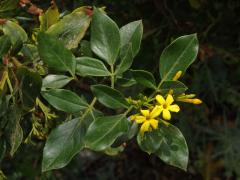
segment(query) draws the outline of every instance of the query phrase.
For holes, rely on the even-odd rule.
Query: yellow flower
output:
[[[151,110],[153,111],[147,110],[141,110],[141,115],[135,114],[137,115],[133,115],[130,117],[131,119],[132,120],[139,124],[142,124],[140,130],[141,137],[142,136],[143,136],[145,132],[150,131],[153,129],[157,129],[158,127],[158,120],[154,119],[159,116],[162,110],[160,106],[156,106]]]
[[[180,110],[179,106],[177,104],[173,104],[172,106],[172,104],[174,101],[173,96],[170,94],[168,94],[166,100],[165,100],[163,96],[159,95],[156,96],[156,99],[159,104],[163,114],[162,113],[163,119],[168,120],[172,119],[171,118],[171,114],[170,111],[173,112],[179,112]]]
[[[173,81],[177,81],[182,75],[183,72],[182,71],[178,71],[173,78]]]
[[[179,96],[178,96],[176,100],[179,101],[189,103],[196,104],[197,105],[202,103],[203,102],[199,99],[197,98],[193,98],[195,97],[195,94],[186,94],[188,95],[184,94]]]
[[[196,104],[197,105],[202,103],[203,102],[199,99],[195,98],[193,99],[178,99],[178,101],[189,103]]]

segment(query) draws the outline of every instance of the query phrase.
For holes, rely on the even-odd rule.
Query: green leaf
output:
[[[10,155],[13,156],[15,152],[16,152],[20,145],[22,141],[23,137],[23,131],[20,125],[21,113],[20,109],[15,105],[14,105],[9,108],[7,113],[5,117],[7,117],[7,125],[5,129],[5,133],[6,133],[7,140],[10,146]]]
[[[153,153],[166,163],[173,166],[180,168],[186,171],[188,162],[188,158],[189,154],[187,145],[185,139],[180,130],[176,127],[170,124],[167,126],[163,124],[160,125],[158,129],[144,135],[142,138],[140,134],[137,136],[138,143],[141,149],[149,154]]]
[[[172,80],[178,71],[182,71],[184,73],[189,66],[189,65],[193,63],[193,62],[197,56],[198,50],[198,42],[197,35],[195,34],[190,34],[192,35],[188,35],[182,36],[173,41],[169,46],[164,49],[160,57],[160,69],[159,67],[161,77],[163,81],[168,80]]]
[[[12,56],[13,56],[17,55],[21,50],[23,46],[23,44],[22,40],[18,39],[15,43],[15,45],[14,43],[11,49],[10,54]]]
[[[116,70],[115,69],[116,74],[121,74],[130,68],[132,64],[133,60],[132,46],[131,44],[127,44],[126,46],[121,49],[123,49],[121,53],[122,54],[120,63],[121,64],[117,65]]]
[[[110,76],[111,74],[107,69],[102,61],[99,60],[94,58],[88,57],[78,57],[76,63],[77,61],[76,72],[76,73],[82,76]]]
[[[45,88],[51,88],[56,89],[61,88],[68,84],[68,83],[74,78],[63,75],[47,75],[43,80],[43,82],[42,87]]]
[[[140,49],[141,41],[143,33],[143,25],[141,20],[137,21],[136,21],[129,23],[121,28],[120,30],[121,46],[122,47],[130,43],[132,44],[133,57],[135,57],[136,56]]]
[[[23,46],[21,50],[22,55],[23,53],[24,59],[25,60],[35,62],[39,61],[40,59],[38,52],[37,46],[32,44],[23,44]]]
[[[4,139],[2,135],[0,138],[0,163],[1,163],[6,153],[7,148],[7,144],[5,139]]]
[[[136,80],[134,79],[132,74],[130,70],[127,71],[121,75],[117,77],[117,81],[118,85],[122,86],[123,87],[129,87],[137,84]]]
[[[94,10],[91,28],[91,48],[93,52],[101,58],[105,60],[108,64],[113,65],[115,62],[117,58],[119,52],[120,46],[120,36],[119,29],[115,22],[111,19],[105,14],[96,8]]]
[[[78,52],[79,54],[79,56],[85,56],[92,57],[93,55],[92,51],[91,50],[91,46],[90,42],[86,40],[82,40],[80,44],[80,47]]]
[[[84,139],[86,128],[83,123],[84,120],[81,120],[77,118],[66,122],[60,125],[56,128],[52,130],[48,138],[43,151],[42,172],[47,171],[49,170],[61,168],[67,165],[73,157],[75,155],[84,147],[83,139]]]
[[[173,94],[176,95],[182,94],[183,93],[188,89],[186,85],[179,81],[164,81],[161,85],[159,89],[159,90],[161,94],[166,94],[170,91],[168,90],[173,90]]]
[[[90,24],[91,18],[91,17],[87,12],[87,7],[80,7],[72,12],[71,14],[65,16],[58,22],[50,27],[47,31],[47,33],[56,37],[60,39],[64,42],[65,47],[69,49],[76,48],[77,48],[79,43],[84,36]]]
[[[7,20],[2,26],[2,29],[4,34],[9,36],[11,40],[11,42],[13,45],[19,41],[20,42],[26,42],[28,39],[28,37],[26,33],[23,28],[16,23],[12,21]]]
[[[42,171],[48,171],[48,170],[61,168],[67,165],[73,157],[83,149],[85,144],[84,145],[84,140],[87,129],[94,119],[102,115],[100,113],[94,109],[90,109],[90,112],[85,116],[65,122],[56,128],[52,130],[48,138],[44,148],[43,155],[42,167]]]
[[[4,116],[6,113],[8,109],[10,98],[11,100],[11,95],[7,95],[3,96],[0,96],[0,110],[1,108],[0,114],[0,118]],[[2,124],[1,120],[0,122],[0,126],[2,127],[4,126],[1,126]]]
[[[59,20],[59,16],[60,16],[58,9],[55,3],[53,3],[53,5],[47,9],[47,11],[39,16],[40,26],[40,31],[45,31]]]
[[[104,85],[94,85],[90,87],[93,93],[97,98],[99,102],[106,106],[106,107],[114,109],[119,108],[127,108],[128,106],[128,104],[124,97],[120,92],[116,90],[111,88],[111,87]]]
[[[36,72],[32,71],[27,68],[23,67],[22,67],[17,70],[17,76],[21,86],[21,99],[25,108],[30,109],[35,105],[36,98],[40,95],[40,93],[42,85],[42,80],[40,75]]]
[[[12,126],[13,130],[13,131],[10,137],[11,146],[10,155],[13,156],[19,147],[23,139],[23,131],[19,123],[19,119],[14,126],[13,128]]]
[[[111,146],[112,147],[118,147],[122,145],[126,142],[130,140],[136,135],[138,134],[139,130],[138,124],[134,122],[135,123],[130,122],[130,118],[128,118],[128,122],[129,126],[128,124],[129,127],[127,132],[117,138]]]
[[[52,106],[61,111],[72,113],[75,113],[83,110],[87,108],[88,106],[88,104],[75,93],[69,90],[61,89],[49,89],[51,90],[41,92],[42,95]]]
[[[133,76],[134,79],[140,84],[149,88],[156,89],[156,84],[154,76],[149,72],[148,71],[140,70],[131,70],[131,72]]]
[[[105,149],[111,146],[115,140],[115,139],[128,131],[128,123],[127,119],[124,114],[120,114],[120,115],[111,116],[107,116],[98,118],[94,121],[92,123],[89,127],[86,134],[85,141],[86,147],[87,147],[96,151],[100,151]]]
[[[8,11],[11,11],[17,8],[18,6],[19,1],[17,0],[1,0],[0,3],[0,13]]]
[[[48,66],[54,70],[61,72],[66,72],[68,71],[73,77],[75,72],[76,61],[75,57],[73,55],[70,50],[69,50],[64,47],[64,43],[62,41],[58,40],[51,36],[44,33],[39,33],[38,36],[38,48],[39,54],[41,58]]]
[[[9,37],[10,36],[4,35],[0,37],[0,58],[2,58],[9,50],[11,46],[11,41]]]

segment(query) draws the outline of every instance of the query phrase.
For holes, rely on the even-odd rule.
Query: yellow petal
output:
[[[166,99],[166,103],[167,105],[171,105],[174,101],[173,96],[169,94],[168,95]]]
[[[169,111],[170,110],[164,109],[163,110],[163,118],[166,120],[170,120],[171,119],[171,115]]]
[[[152,126],[153,129],[157,129],[158,125],[158,121],[154,119],[150,119],[149,121],[151,126]]]
[[[174,81],[178,80],[181,76],[182,75],[182,71],[178,71],[173,78],[173,82]]]
[[[185,98],[183,99],[179,99],[178,101],[189,103],[196,104],[200,104],[203,102],[201,100],[196,98],[195,99],[191,99]]]
[[[141,110],[142,115],[146,117],[149,116],[150,113],[149,110]]]
[[[165,100],[163,96],[159,95],[157,95],[156,98],[157,102],[162,105],[165,104]]]
[[[158,105],[154,107],[150,114],[150,118],[154,118],[153,119],[160,115],[160,113],[161,113],[163,108],[161,107],[163,106],[158,106]]]
[[[202,102],[201,100],[196,98],[197,99],[193,99],[193,104],[197,104],[196,105],[203,103]]]
[[[139,123],[144,123],[142,122],[146,121],[146,117],[144,116],[136,116],[135,119],[136,122]]]
[[[171,104],[168,108],[169,111],[175,112],[179,112],[180,111],[180,107],[176,104],[172,105]]]
[[[140,134],[143,136],[145,132],[149,131],[150,123],[149,121],[145,121],[142,125],[140,129]]]
[[[136,117],[136,115],[131,115],[130,118],[130,120],[134,121]]]

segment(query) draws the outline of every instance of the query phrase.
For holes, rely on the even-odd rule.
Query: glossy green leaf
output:
[[[74,78],[63,75],[55,75],[49,74],[51,75],[47,75],[43,80],[43,82],[42,87],[45,88],[51,88],[56,89],[61,88],[68,84],[71,80],[74,80],[72,79]]]
[[[83,138],[84,138],[86,130],[86,128],[83,123],[84,122],[77,118],[66,122],[58,126],[57,128],[53,129],[48,138],[43,151],[42,172],[47,171],[49,170],[61,168],[67,165],[70,161],[84,146]]]
[[[22,67],[17,70],[17,76],[20,83],[21,91],[21,99],[25,108],[30,109],[35,105],[36,98],[40,95],[40,93],[42,85],[42,81],[41,77],[37,72],[31,71],[28,69],[24,67]]]
[[[60,72],[69,72],[73,77],[75,72],[76,61],[75,57],[73,55],[70,50],[66,49],[63,42],[51,36],[44,33],[39,33],[38,36],[38,48],[39,54],[41,58],[48,66],[48,67]]]
[[[82,76],[110,76],[111,74],[107,69],[102,61],[99,60],[94,58],[88,57],[79,57],[76,62],[77,66],[76,67],[76,73]]]
[[[2,29],[4,34],[9,36],[11,40],[11,42],[13,45],[18,42],[26,42],[28,39],[28,37],[26,33],[22,27],[16,23],[12,21],[8,20],[2,25]]]
[[[1,59],[3,55],[4,56],[9,50],[11,46],[11,41],[9,37],[10,36],[4,35],[0,37],[0,57]]]
[[[137,21],[136,21],[129,23],[121,28],[120,31],[121,43],[121,47],[123,47],[129,43],[133,44],[132,45],[133,57],[135,57],[139,51],[140,49],[141,42],[143,33],[143,25],[141,20]]]
[[[51,90],[41,92],[42,95],[52,106],[61,111],[72,113],[75,113],[83,110],[87,108],[88,104],[75,93],[69,90],[61,89],[49,89]]]
[[[182,36],[173,41],[169,46],[164,49],[160,57],[160,67],[159,69],[162,80],[172,80],[178,71],[182,71],[184,73],[189,66],[189,65],[193,63],[193,62],[197,56],[198,50],[198,41],[197,36],[196,34],[192,34],[190,35]]]
[[[133,57],[132,46],[131,44],[127,44],[126,46],[121,49],[123,49],[121,53],[122,55],[120,60],[120,64],[118,65],[117,66],[115,72],[117,74],[121,74],[127,70],[131,67],[133,61]]]
[[[153,154],[152,153],[156,155],[162,160],[166,163],[170,165],[175,166],[184,170],[186,170],[187,169],[188,159],[189,154],[187,145],[184,137],[178,128],[170,124],[167,126],[161,123],[158,129],[144,135],[142,138],[140,134],[137,136],[138,143],[141,149],[149,154]]]
[[[101,116],[102,114],[97,111],[93,109],[86,115],[87,116],[81,117],[82,115],[83,114],[79,115],[80,118],[75,119],[65,122],[56,128],[52,130],[52,131],[48,137],[47,141],[44,148],[43,155],[42,167],[42,171],[47,171],[49,170],[61,168],[67,165],[73,157],[83,149],[85,145],[84,140],[87,129],[89,126],[96,118]]]
[[[159,89],[160,93],[162,94],[166,94],[171,90],[173,90],[173,94],[176,95],[182,94],[183,93],[188,89],[186,85],[179,81],[164,81],[161,85]]]
[[[121,77],[123,78],[118,78],[118,81],[117,81],[120,86],[125,87],[130,87],[138,83],[134,80],[136,79],[125,77]]]
[[[72,13],[65,16],[58,22],[50,27],[47,31],[47,33],[56,37],[60,39],[64,42],[65,47],[69,49],[76,48],[77,48],[79,43],[84,36],[90,24],[91,18],[91,17],[87,12],[87,7],[80,7],[72,12]]]
[[[111,146],[117,137],[128,131],[128,123],[127,119],[124,114],[120,114],[122,115],[108,116],[98,118],[94,121],[92,123],[89,127],[86,134],[85,141],[86,147],[87,147],[96,151],[100,151],[105,149]]]
[[[94,85],[90,87],[95,96],[97,97],[98,101],[107,107],[114,109],[119,108],[127,108],[128,106],[128,104],[124,97],[120,92],[115,89],[112,89],[111,87],[104,85]]]
[[[129,122],[131,121],[129,117],[128,119],[128,125],[129,127],[127,132],[117,138],[114,142],[111,147],[118,147],[122,145],[126,142],[130,140],[136,135],[138,134],[139,130],[138,124],[134,122],[135,123]]]
[[[45,31],[54,24],[58,22],[60,14],[57,7],[55,3],[53,3],[53,5],[47,9],[47,11],[39,16],[40,26],[40,31]]]
[[[148,71],[140,70],[131,70],[131,72],[133,76],[134,79],[140,84],[149,88],[156,89],[156,84],[154,76],[149,72]]]
[[[96,8],[94,10],[92,22],[91,27],[91,48],[93,52],[101,58],[105,60],[109,65],[114,64],[117,58],[119,52],[120,46],[120,36],[119,29],[115,22],[107,16],[107,15]]]
[[[122,74],[123,75],[117,76],[117,81],[118,85],[122,86],[123,87],[129,87],[137,84],[136,80],[134,79],[132,74],[130,70],[127,71]]]

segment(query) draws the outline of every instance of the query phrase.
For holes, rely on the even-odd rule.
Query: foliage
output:
[[[76,9],[71,12],[61,14],[54,2],[47,11],[39,16],[39,21],[32,21],[35,28],[32,32],[25,23],[30,23],[20,18],[4,20],[1,26],[2,31],[0,55],[2,59],[1,72],[1,112],[4,126],[1,130],[1,150],[3,158],[3,171],[7,158],[16,154],[13,159],[19,156],[18,151],[26,147],[21,142],[35,144],[36,149],[43,149],[42,145],[46,142],[43,155],[42,170],[48,170],[62,167],[78,157],[72,158],[80,152],[84,154],[84,149],[90,149],[107,154],[120,154],[127,144],[131,144],[133,137],[137,137],[137,142],[142,150],[153,154],[169,164],[186,169],[188,153],[185,140],[179,129],[183,132],[192,154],[198,152],[198,156],[191,157],[200,161],[190,162],[190,167],[194,166],[206,179],[211,177],[204,168],[207,159],[213,157],[212,167],[223,165],[219,158],[224,157],[224,162],[229,169],[227,176],[231,176],[231,172],[239,172],[236,168],[238,156],[235,152],[235,138],[238,133],[238,127],[233,132],[228,123],[224,123],[224,132],[220,127],[212,130],[206,122],[207,117],[203,113],[203,108],[192,110],[179,102],[181,109],[187,109],[178,115],[172,115],[174,119],[181,119],[174,126],[162,117],[163,113],[155,118],[159,122],[157,127],[150,125],[142,136],[140,132],[144,124],[146,129],[147,116],[141,124],[133,115],[143,116],[141,109],[153,111],[154,107],[162,105],[155,100],[155,95],[160,94],[166,99],[168,93],[172,94],[175,101],[194,102],[193,95],[181,96],[187,89],[186,85],[179,81],[177,75],[185,74],[183,81],[192,84],[190,89],[200,92],[203,98],[209,103],[220,101],[229,104],[235,103],[237,108],[238,100],[224,97],[235,97],[237,90],[229,88],[227,93],[223,89],[227,85],[212,84],[219,81],[211,78],[220,77],[220,82],[224,82],[224,73],[216,77],[212,72],[212,67],[216,68],[215,75],[218,68],[223,69],[221,63],[214,61],[212,64],[203,60],[208,58],[203,52],[210,52],[201,46],[199,57],[202,61],[195,63],[189,72],[185,72],[188,66],[196,59],[198,42],[194,34],[183,36],[174,40],[169,38],[178,36],[175,31],[168,31],[164,39],[159,35],[158,30],[165,31],[163,26],[153,30],[148,39],[154,46],[155,50],[150,50],[143,44],[144,48],[139,53],[142,36],[145,44],[149,28],[147,23],[143,34],[142,21],[134,21],[118,29],[117,24],[104,13],[104,8],[96,9],[86,6],[78,8],[80,4],[85,5],[82,1],[74,1]],[[124,13],[124,9],[114,17],[122,24],[129,21],[133,15],[123,16],[121,21],[119,14]],[[205,146],[204,139],[216,143],[216,152],[209,146],[206,151],[201,149]],[[12,4],[11,8],[1,11],[1,17],[15,16],[9,13],[12,9],[19,8]],[[188,1],[193,9],[200,9],[204,6],[203,2]],[[165,49],[157,62],[150,59],[158,59],[159,51],[170,41],[171,43]],[[117,4],[121,6],[126,3],[109,3],[105,2],[108,8],[107,12]],[[208,36],[207,31],[205,35],[201,33],[198,35],[203,43],[204,36]],[[172,16],[168,8],[164,4],[163,9]],[[167,19],[167,26],[171,28],[171,19]],[[133,1],[137,4],[144,4],[144,1]],[[189,121],[189,117],[195,119],[195,123]],[[199,27],[189,32],[199,31]],[[17,22],[24,26],[25,32]],[[210,110],[216,105],[210,104]],[[187,33],[183,29],[180,34]],[[225,51],[219,52],[226,56]],[[204,138],[198,138],[200,133]],[[192,115],[195,110],[197,116]],[[173,24],[176,22],[173,16]],[[157,51],[153,55],[151,51]],[[40,4],[46,7],[45,3]]]

